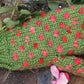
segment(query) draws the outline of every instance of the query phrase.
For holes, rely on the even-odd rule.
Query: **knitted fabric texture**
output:
[[[53,64],[57,66],[59,70],[64,70],[74,74],[84,76],[84,59],[82,59],[74,56],[77,55],[84,54],[84,4],[82,5],[74,5],[68,8],[60,9],[55,10],[57,11],[51,11],[47,14],[46,15],[43,11],[41,14],[41,15],[35,18],[31,18],[26,22],[24,22],[22,26],[13,28],[10,28],[4,32],[0,34],[0,67],[9,69],[10,70],[19,70],[21,71],[27,69],[36,69],[47,66],[51,66]]]

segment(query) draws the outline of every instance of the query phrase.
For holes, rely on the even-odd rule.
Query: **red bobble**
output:
[[[39,37],[39,38],[42,42],[44,40],[43,35],[44,34],[40,34]]]
[[[71,9],[75,9],[75,5],[73,5],[72,4]]]
[[[34,69],[38,69],[38,66],[36,65],[35,64]]]
[[[67,42],[66,36],[63,36],[62,39],[63,42]]]
[[[47,65],[47,66],[51,66],[51,62],[50,61]]]
[[[74,25],[77,25],[79,23],[76,21],[72,21],[73,26]]]
[[[60,22],[59,27],[61,28],[65,28],[67,26],[62,22]]]
[[[74,53],[73,49],[72,51],[71,49],[68,53],[68,55],[73,55]]]
[[[81,26],[82,29],[84,29],[84,22]]]
[[[31,41],[27,40],[29,39],[29,36],[25,36],[25,40],[24,41],[25,43],[29,43]]]
[[[51,47],[53,46],[51,39],[49,42],[48,40],[48,46]]]
[[[71,27],[68,27],[67,30],[68,33],[73,33],[69,30],[71,30]]]
[[[79,42],[75,40],[73,44],[74,47],[77,48],[79,47],[78,43]]]
[[[51,15],[50,17],[50,21],[53,22],[57,21],[56,20],[55,15]]]
[[[84,14],[84,8],[79,8],[81,9],[77,12],[80,14]]]
[[[19,71],[22,71],[22,68],[19,68]]]
[[[43,11],[41,14],[41,17],[45,17],[46,15]]]
[[[16,53],[13,54],[13,59],[16,60],[20,59],[17,57],[19,55]]]
[[[84,73],[84,70],[82,69],[77,69],[77,71],[80,75],[83,71]]]
[[[24,41],[25,43],[29,43],[31,41],[25,40]]]
[[[20,31],[17,31],[16,35],[17,37],[21,37]]]
[[[41,24],[42,23],[38,20],[36,23],[37,26],[40,26]]]
[[[77,38],[82,38],[81,32],[77,32],[75,36]]]
[[[58,70],[61,71],[64,69],[61,67],[57,67]]]
[[[61,9],[57,9],[56,12],[56,13],[60,13],[61,11]]]
[[[15,44],[14,40],[11,40],[11,45],[15,45]]]
[[[29,52],[29,53],[28,57],[31,58],[35,57],[34,56],[32,52]]]
[[[83,59],[78,58],[74,60],[74,61],[76,65],[80,65],[81,64],[81,60]]]
[[[39,61],[40,64],[44,64],[44,59],[42,58],[40,58]]]
[[[58,58],[54,58],[53,61],[55,64],[58,60]]]
[[[27,27],[27,22],[24,22],[22,26],[25,27]]]
[[[49,31],[51,29],[48,29],[49,25],[47,23],[44,27],[45,32],[46,31]]]
[[[33,49],[38,49],[38,43],[34,43],[33,47],[35,48]]]
[[[69,19],[70,17],[69,13],[67,11],[64,15],[65,20],[66,19]]]
[[[29,66],[28,61],[25,61],[23,64],[24,67],[30,67],[30,64]]]
[[[42,53],[43,56],[48,56],[47,50],[45,48]]]
[[[31,27],[29,31],[30,31],[30,33],[34,34],[35,32],[35,27]]]
[[[56,51],[59,53],[62,53],[63,52],[62,45],[60,45],[58,46]]]
[[[12,31],[14,30],[11,28],[9,28],[10,33]]]
[[[19,46],[19,51],[24,52],[24,46]]]
[[[66,69],[68,70],[72,69],[70,68],[74,66],[70,64],[67,66],[66,65]]]
[[[28,21],[33,21],[33,18],[29,18]]]
[[[54,30],[53,35],[55,37],[59,37],[59,31],[58,30]]]
[[[65,60],[65,57],[60,57],[64,60]]]

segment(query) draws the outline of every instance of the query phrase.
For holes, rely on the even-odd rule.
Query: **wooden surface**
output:
[[[0,84],[51,84],[52,76],[50,72],[50,69],[48,68],[41,68],[41,69],[30,71],[28,70],[20,72],[21,71],[14,71],[16,72],[13,71],[11,72],[5,69],[0,69]],[[78,77],[79,76],[70,75],[70,82],[67,84],[84,84],[84,78]]]

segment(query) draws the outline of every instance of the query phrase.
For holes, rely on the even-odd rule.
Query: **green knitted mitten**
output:
[[[73,56],[76,55],[84,54],[84,4],[82,5],[74,5],[68,8],[60,9],[55,10],[57,11],[51,11],[47,14],[46,15],[43,11],[41,14],[42,15],[35,18],[28,19],[28,21],[23,23],[24,24],[20,27],[10,28],[6,31],[0,34],[0,67],[6,68],[10,70],[18,70],[33,69],[37,69],[42,67],[49,66],[53,64],[57,66],[59,70],[64,70],[72,73],[78,75],[84,76],[84,60],[80,58]]]

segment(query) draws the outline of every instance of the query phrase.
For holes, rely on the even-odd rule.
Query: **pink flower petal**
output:
[[[53,76],[57,78],[59,78],[59,71],[55,65],[52,65],[50,69]]]
[[[68,82],[68,80],[65,74],[66,73],[61,72],[60,75],[60,76],[56,81],[58,82],[55,84],[67,84]]]

